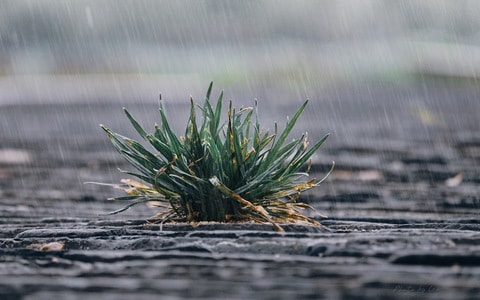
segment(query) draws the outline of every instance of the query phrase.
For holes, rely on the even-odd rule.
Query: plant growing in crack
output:
[[[272,135],[260,126],[257,115],[257,106],[237,109],[229,102],[225,122],[221,120],[223,91],[219,96],[215,104],[211,102],[212,83],[210,83],[203,106],[196,105],[190,97],[191,108],[189,118],[184,136],[178,137],[172,130],[167,119],[163,105],[160,100],[160,125],[156,124],[153,134],[147,133],[124,107],[126,115],[133,126],[142,138],[152,146],[152,151],[145,148],[141,143],[116,133],[101,124],[113,145],[138,172],[122,171],[141,180],[123,179],[121,185],[112,185],[125,191],[127,195],[111,199],[132,202],[120,209],[109,214],[116,214],[140,203],[151,202],[164,209],[154,217],[161,222],[171,221],[188,222],[211,221],[224,222],[249,221],[272,223],[278,231],[283,231],[279,223],[301,223],[320,225],[315,219],[302,213],[305,208],[313,209],[306,204],[297,201],[302,192],[318,186],[329,174],[332,170],[321,180],[308,179],[310,167],[310,158],[328,138],[328,134],[309,148],[306,133],[301,138],[286,142],[288,136],[309,101],[304,102],[280,134],[276,123]],[[197,111],[201,112],[201,122],[197,123]]]

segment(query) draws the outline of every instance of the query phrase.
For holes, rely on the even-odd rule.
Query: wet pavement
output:
[[[150,224],[146,220],[156,212],[143,205],[116,216],[100,215],[122,205],[104,200],[118,192],[103,186],[83,184],[88,181],[116,183],[123,176],[117,169],[129,168],[111,146],[97,124],[102,123],[125,136],[136,137],[120,108],[123,104],[150,130],[157,119],[157,99],[115,101],[106,96],[98,101],[17,105],[4,100],[0,111],[0,299],[276,299],[477,299],[480,294],[480,169],[480,114],[479,87],[475,84],[446,82],[442,80],[421,80],[414,83],[391,83],[361,84],[330,88],[312,88],[309,92],[310,106],[297,126],[296,133],[307,131],[313,141],[329,131],[333,134],[314,159],[311,175],[321,178],[335,160],[335,171],[323,185],[301,198],[327,217],[319,227],[285,225],[286,233],[278,233],[268,224]],[[230,91],[235,104],[239,94],[241,105],[248,105],[254,97],[259,98],[260,122],[268,127],[292,114],[302,101],[297,92],[263,87],[245,92],[235,88]],[[188,90],[185,97],[167,102],[167,108],[175,127],[183,131],[183,122],[188,110]]]

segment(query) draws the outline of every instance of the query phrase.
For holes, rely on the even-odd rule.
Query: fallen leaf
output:
[[[462,173],[458,173],[453,177],[446,179],[445,182],[446,186],[450,187],[454,187],[459,185],[463,180],[463,175]]]
[[[367,170],[363,171],[359,171],[358,174],[358,179],[362,181],[374,181],[383,179],[383,176],[381,172],[377,170]]]
[[[45,244],[40,247],[40,250],[43,251],[59,251],[64,250],[64,244],[59,242],[50,242],[52,243]]]
[[[13,177],[13,172],[8,169],[0,169],[0,179],[5,179]]]
[[[353,174],[351,171],[341,170],[336,170],[332,173],[332,177],[336,179],[343,180],[351,180],[353,176]]]
[[[0,149],[0,163],[9,164],[20,164],[27,163],[31,161],[31,157],[30,153],[26,150],[22,149],[11,149],[8,148],[4,149]]]
[[[351,180],[370,181],[374,181],[383,179],[383,176],[381,172],[377,170],[366,170],[355,172],[343,170],[338,170],[333,173],[333,177],[336,179],[341,180]]]

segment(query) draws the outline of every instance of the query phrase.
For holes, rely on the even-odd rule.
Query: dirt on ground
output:
[[[124,177],[117,169],[130,169],[97,126],[101,122],[121,134],[137,138],[119,106],[107,98],[87,103],[0,105],[0,299],[356,299],[478,299],[480,276],[480,102],[478,85],[424,80],[413,84],[381,83],[310,92],[310,107],[297,127],[297,132],[307,131],[313,141],[329,131],[333,135],[313,159],[312,177],[322,178],[335,160],[335,171],[322,186],[304,195],[302,199],[328,218],[317,217],[323,226],[284,225],[285,233],[276,232],[270,224],[153,224],[146,221],[156,210],[140,205],[120,215],[109,216],[101,215],[123,205],[105,200],[120,193],[108,187],[84,183],[89,181],[115,183]],[[259,97],[262,124],[279,123],[294,112],[301,102],[290,102],[291,95],[278,95]],[[128,109],[149,129],[158,121],[156,100],[140,103],[135,99],[126,99]],[[167,105],[176,127],[182,128],[182,121],[188,110],[188,98]],[[252,99],[257,95],[242,95]]]

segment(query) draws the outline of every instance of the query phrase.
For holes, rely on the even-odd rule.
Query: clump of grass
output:
[[[307,105],[306,100],[279,134],[277,124],[271,134],[259,125],[257,114],[257,105],[237,110],[230,101],[227,109],[226,120],[222,121],[223,91],[219,96],[214,106],[211,102],[212,82],[202,106],[197,106],[190,97],[191,108],[189,118],[184,136],[179,137],[172,131],[161,102],[159,111],[161,123],[155,125],[154,133],[147,133],[124,107],[126,115],[133,126],[142,138],[152,146],[152,150],[147,150],[141,143],[116,133],[101,124],[113,145],[138,172],[123,171],[141,180],[123,179],[121,185],[114,185],[126,192],[127,196],[111,199],[122,201],[128,200],[132,202],[111,214],[118,213],[140,203],[151,202],[164,209],[154,217],[162,222],[169,221],[195,222],[204,221],[230,222],[241,221],[270,222],[281,232],[280,223],[304,223],[319,225],[314,219],[303,214],[303,209],[312,207],[297,201],[302,192],[319,185],[323,180],[308,179],[309,161],[311,157],[327,139],[328,134],[309,148],[306,134],[295,140],[287,141],[289,134]],[[196,121],[198,109],[201,114],[200,124]]]

